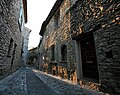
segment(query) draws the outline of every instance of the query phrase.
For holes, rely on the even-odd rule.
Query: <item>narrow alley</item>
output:
[[[69,81],[62,79],[58,78],[58,77],[47,74],[38,70],[32,69],[28,67],[23,67],[21,68],[16,72],[9,76],[1,80],[0,81],[0,95],[106,95],[101,92],[93,91],[86,89],[80,87],[80,86],[73,83]]]
[[[0,95],[120,95],[120,0],[0,0]],[[46,15],[42,14],[46,13]]]

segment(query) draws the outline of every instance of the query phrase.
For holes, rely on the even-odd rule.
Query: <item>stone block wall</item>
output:
[[[22,43],[21,34],[18,22],[20,8],[21,2],[21,0],[1,0],[0,3],[0,78],[2,78],[7,75],[16,70],[19,66],[19,61],[21,53],[21,49]]]
[[[70,10],[69,12],[70,4],[70,0],[64,0],[60,6],[56,11],[56,12],[50,20],[44,32],[43,38],[40,46],[41,55],[40,57],[44,59],[41,59],[43,64],[47,64],[43,66],[45,66],[45,69],[49,64],[53,63],[51,64],[56,64],[56,62],[58,67],[63,65],[59,65],[62,63],[63,63],[67,66],[66,67],[62,67],[60,68],[64,68],[64,73],[73,69],[76,68],[75,62],[76,64],[75,53],[75,41],[73,41],[70,34],[71,34],[70,31]],[[61,49],[62,45],[66,45],[67,47],[67,58],[66,62],[62,62],[62,60]],[[55,60],[53,62],[51,59],[51,48],[54,44],[55,48],[54,52],[55,56]],[[58,26],[56,28],[55,22],[56,18],[55,20],[55,14],[56,16],[57,12],[61,12],[57,14],[59,14],[58,20],[59,18],[58,22]],[[65,73],[65,77],[67,76]],[[50,68],[52,68],[51,66]],[[49,67],[48,68],[49,70]]]
[[[74,39],[75,39],[81,35],[82,33],[93,32],[95,45],[96,49],[96,53],[98,66],[99,72],[99,87],[102,87],[99,89],[105,92],[110,93],[110,95],[119,95],[120,93],[120,79],[119,75],[120,71],[120,48],[120,16],[120,1],[118,0],[102,0],[104,1],[99,0],[95,1],[96,0],[78,0],[71,8],[71,34],[73,38]]]
[[[31,30],[26,27],[24,27],[22,33],[22,38],[23,48],[22,46],[23,49],[22,58],[24,65],[26,65],[28,61],[28,45],[29,39],[29,35],[31,31]]]
[[[113,93],[114,95],[118,95],[120,92],[119,93],[120,87],[120,80],[119,82],[120,76],[120,51],[119,53],[120,49],[120,29],[119,25],[118,25],[114,23],[115,24],[111,24],[109,28],[104,29],[104,28],[100,30],[99,31],[94,33],[96,46],[97,59],[99,66],[100,79],[101,85],[101,89],[106,92]]]

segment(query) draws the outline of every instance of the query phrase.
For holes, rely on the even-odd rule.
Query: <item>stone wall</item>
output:
[[[119,79],[120,79],[119,75],[120,67],[119,69],[120,63],[120,52],[116,52],[120,50],[119,40],[120,41],[119,28],[120,20],[119,13],[120,15],[120,4],[119,0],[102,0],[104,1],[99,0],[95,1],[96,0],[74,0],[76,1],[70,0],[64,0],[60,6],[56,11],[47,25],[41,42],[39,50],[40,50],[40,56],[41,60],[39,61],[43,64],[40,65],[42,70],[46,72],[51,73],[58,75],[63,78],[69,78],[74,81],[78,81],[79,82],[81,86],[95,90],[101,90],[105,92],[109,93],[112,95],[119,95],[120,91],[119,83],[120,83]],[[98,70],[99,74],[99,78],[98,80],[83,78],[82,71],[82,65],[81,55],[80,55],[82,51],[80,49],[80,39],[81,39],[88,36],[83,36],[82,37],[80,36],[86,34],[92,34],[92,35],[94,39],[96,57]],[[61,58],[62,60],[61,47],[64,45],[68,46],[67,47],[67,61],[62,61]],[[55,20],[56,13],[57,15],[59,19],[57,23],[57,28],[56,25]],[[52,52],[53,54],[52,49],[54,50],[54,60],[51,60]],[[67,74],[74,70],[73,74]],[[61,11],[60,12],[58,16],[57,12]],[[61,73],[64,72],[64,74]],[[77,71],[77,76],[76,74]]]
[[[37,48],[30,49],[28,53],[28,60],[27,64],[32,66],[35,67],[39,68],[39,63],[38,65],[39,60],[38,55],[38,48],[36,47]]]
[[[101,90],[105,91],[106,92],[113,93],[115,95],[119,95],[120,88],[119,84],[120,86],[120,80],[119,82],[120,76],[119,78],[120,74],[120,52],[117,51],[120,51],[120,29],[119,25],[115,24],[111,24],[109,28],[106,27],[106,30],[105,28],[98,31],[94,33],[96,46],[97,60],[99,65],[99,69],[101,85]]]
[[[19,61],[21,53],[21,48],[22,44],[21,39],[21,34],[18,22],[20,8],[21,2],[21,0],[1,0],[0,3],[0,78],[2,78],[6,75],[7,75],[16,70],[19,66]]]
[[[78,0],[71,8],[71,32],[73,39],[77,39],[78,40],[80,35],[85,33],[92,32],[93,32],[96,50],[97,60],[99,72],[99,83],[102,91],[109,93],[111,94],[109,95],[119,95],[120,93],[120,79],[119,75],[120,71],[120,48],[120,11],[120,4],[119,0],[105,0],[101,1],[101,0],[96,1],[92,0]],[[85,85],[87,85],[86,82]]]
[[[40,57],[42,58],[40,62],[43,63],[43,67],[44,71],[48,72],[52,72],[53,74],[53,70],[57,70],[54,72],[61,77],[68,78],[68,71],[69,73],[71,69],[72,70],[76,68],[76,64],[74,63],[76,63],[75,54],[75,41],[73,41],[70,34],[71,34],[70,31],[70,10],[69,12],[70,5],[70,1],[68,0],[64,0],[61,5],[53,16],[46,27],[45,31],[44,32],[44,36],[43,34],[42,41],[40,47]],[[61,49],[61,47],[64,45],[68,46],[67,47],[67,60],[63,62],[62,60]],[[53,60],[51,60],[52,53],[51,51],[53,45],[55,48],[54,53],[55,59]],[[55,17],[58,11],[59,12],[60,12],[58,16],[59,16],[58,19],[58,25],[56,28],[55,21],[56,21]],[[64,75],[60,75],[60,73],[63,72],[64,72]]]
[[[24,65],[26,65],[28,61],[28,45],[29,39],[29,35],[31,31],[29,28],[25,27],[23,29],[22,35],[22,39],[23,43],[22,41],[23,45],[22,50],[23,48],[22,58]]]

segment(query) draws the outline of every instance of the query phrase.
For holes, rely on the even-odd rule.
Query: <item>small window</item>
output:
[[[55,29],[58,28],[60,19],[60,9],[58,9],[58,10],[54,16],[54,21]]]
[[[14,44],[14,48],[13,55],[11,63],[11,65],[13,65],[15,57],[15,55],[17,44]]]
[[[8,50],[8,52],[7,56],[10,57],[11,55],[11,53],[13,45],[13,39],[11,38]]]
[[[55,46],[53,46],[55,45],[51,46],[51,61],[54,61],[55,59]]]
[[[62,61],[67,61],[67,46],[66,45],[62,45],[61,49]]]
[[[108,51],[106,53],[106,58],[113,58],[112,50]]]

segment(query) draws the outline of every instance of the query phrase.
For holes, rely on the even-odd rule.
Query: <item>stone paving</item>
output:
[[[47,74],[38,70],[32,69],[27,67],[25,68],[21,68],[16,72],[9,76],[1,80],[0,81],[0,95],[107,95],[109,94],[104,94],[101,92],[93,91],[88,89],[82,88],[78,85],[69,81],[62,79],[58,78],[60,77],[49,75],[51,74]]]
[[[108,95],[110,94],[105,94],[101,92],[89,90],[89,89],[82,88],[78,85],[74,83],[72,83],[72,82],[67,80],[61,79],[59,77],[51,75],[52,74],[47,74],[43,72],[33,69],[33,71],[36,75],[37,76],[49,86],[54,90],[60,95]]]
[[[20,68],[18,71],[7,77],[1,80],[0,81],[0,95],[27,95],[27,91],[26,78],[26,70],[24,68]]]
[[[11,75],[1,80],[0,81],[0,95],[58,95],[58,94],[54,92],[56,91],[54,91],[41,80],[36,76],[35,75],[31,70],[32,69],[26,68],[20,68],[18,71]]]
[[[59,94],[55,93],[56,92],[52,90],[51,87],[47,86],[47,84],[45,83],[34,74],[31,69],[27,68],[26,70],[27,72],[26,73],[26,77],[27,81],[26,79],[27,85],[27,89],[28,95],[57,95]]]

